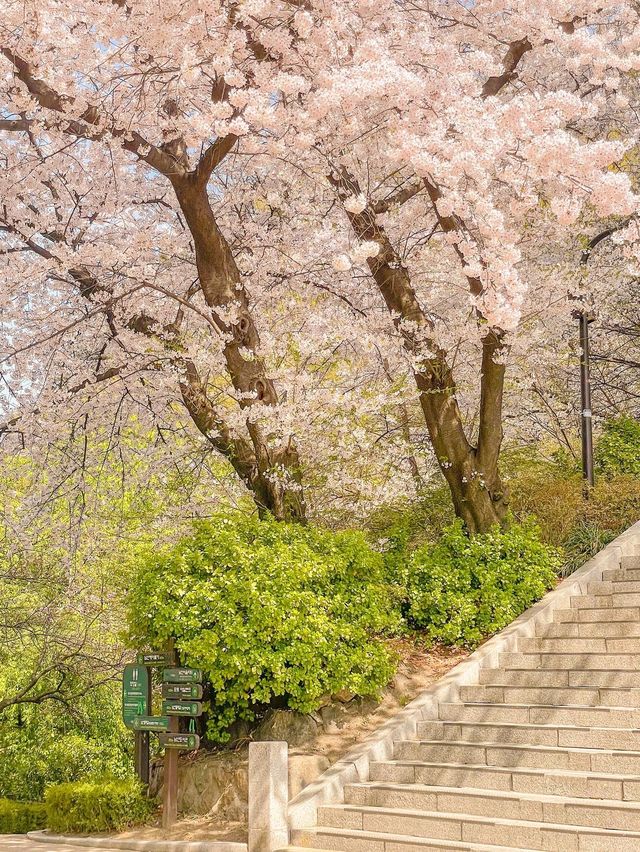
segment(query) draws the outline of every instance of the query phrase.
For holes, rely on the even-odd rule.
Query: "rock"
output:
[[[268,715],[255,732],[254,739],[258,741],[285,741],[292,747],[296,747],[309,744],[316,736],[318,732],[318,722],[311,716],[287,710],[274,710]]]
[[[330,765],[329,759],[325,755],[303,754],[290,753],[289,758],[289,798],[293,798],[296,795],[305,787],[317,779]]]
[[[340,703],[332,703],[321,709],[319,713],[324,731],[332,733],[336,731],[336,726],[344,725],[352,715],[348,706]]]
[[[247,817],[248,787],[247,753],[245,749],[242,753],[227,751],[215,753],[203,753],[194,758],[180,761],[178,769],[178,811],[184,815],[204,815],[215,814],[230,822],[245,822]],[[158,761],[154,767],[153,778],[154,784],[149,789],[162,799],[162,764]]]
[[[336,693],[332,697],[333,699],[342,703],[347,703],[351,701],[356,697],[355,693],[351,692],[347,689],[343,689]]]

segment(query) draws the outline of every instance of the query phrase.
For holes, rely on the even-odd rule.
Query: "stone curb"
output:
[[[58,845],[66,845],[107,849],[138,850],[142,852],[247,852],[247,843],[224,841],[190,841],[168,840],[140,840],[104,837],[81,836],[68,836],[51,834],[46,831],[27,832],[27,838],[33,841]]]
[[[345,785],[369,779],[369,762],[391,759],[395,741],[417,737],[417,723],[424,720],[437,719],[439,702],[457,701],[459,686],[479,683],[480,669],[497,667],[499,654],[515,649],[518,638],[534,636],[538,625],[552,622],[555,609],[568,608],[570,597],[587,593],[587,583],[601,580],[604,569],[620,567],[622,558],[640,552],[640,520],[623,533],[537,603],[522,614],[506,628],[487,641],[464,661],[423,692],[376,731],[348,752],[314,782],[307,786],[289,802],[289,825],[292,829],[309,827],[317,824],[317,809],[327,803],[341,801]]]

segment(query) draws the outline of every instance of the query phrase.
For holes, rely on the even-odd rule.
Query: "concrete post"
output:
[[[276,852],[288,846],[288,746],[286,742],[251,742],[249,746],[248,823],[248,852]]]

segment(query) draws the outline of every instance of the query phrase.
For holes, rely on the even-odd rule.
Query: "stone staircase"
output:
[[[346,852],[424,852],[428,850],[578,850],[640,852],[640,557],[623,557],[621,568],[605,570],[601,581],[588,583],[586,594],[570,597],[570,608],[554,610],[554,622],[537,627],[534,638],[519,638],[513,651],[500,654],[498,668],[481,668],[478,684],[459,686],[457,700],[439,702],[437,718],[417,723],[417,738],[396,740],[392,759],[369,762],[368,780],[345,784],[342,804],[325,804],[317,809],[317,826],[292,830],[290,852],[313,849]]]

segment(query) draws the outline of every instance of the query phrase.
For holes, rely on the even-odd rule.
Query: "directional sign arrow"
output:
[[[165,732],[169,730],[169,725],[170,721],[168,716],[145,716],[141,715],[134,717],[132,727],[136,730],[141,730],[161,732]]]
[[[203,687],[199,684],[187,684],[163,683],[162,688],[162,695],[164,699],[183,700],[198,700],[202,698],[203,694]]]
[[[162,705],[162,714],[169,716],[186,716],[195,717],[202,715],[202,702],[196,702],[163,700]]]
[[[160,745],[167,749],[171,749],[194,750],[199,748],[200,740],[199,735],[193,734],[167,733],[169,734],[160,734],[159,739]]]
[[[151,652],[149,653],[138,653],[136,657],[138,664],[149,666],[160,666],[171,665],[174,661],[172,654]]]
[[[198,683],[202,681],[203,677],[203,673],[201,669],[171,667],[163,669],[162,678],[164,683]]]

